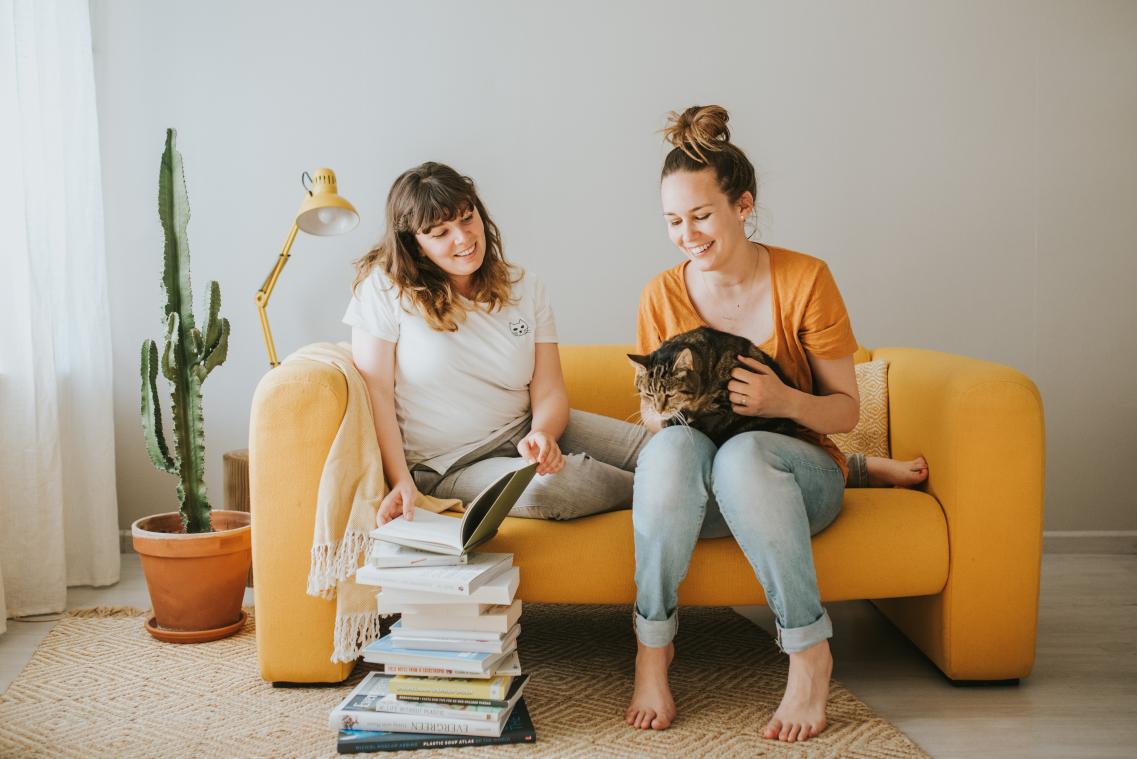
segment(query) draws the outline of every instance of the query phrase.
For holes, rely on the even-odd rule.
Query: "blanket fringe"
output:
[[[378,612],[369,612],[341,616],[337,616],[335,624],[333,642],[334,647],[331,662],[353,662],[359,657],[363,648],[371,642],[381,637],[381,625],[383,618]]]
[[[359,565],[359,558],[368,548],[370,537],[366,532],[349,528],[345,533],[343,539],[337,543],[314,545],[311,550],[311,561],[306,594],[330,600],[335,598],[336,585],[341,580],[353,578],[356,569]]]

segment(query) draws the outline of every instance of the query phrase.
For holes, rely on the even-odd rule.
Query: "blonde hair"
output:
[[[427,162],[405,172],[396,179],[389,192],[386,207],[386,231],[379,243],[354,263],[356,270],[353,290],[379,266],[397,289],[400,296],[408,298],[433,330],[454,332],[465,318],[468,307],[460,303],[447,274],[422,253],[415,236],[442,222],[449,221],[475,208],[484,223],[486,246],[485,259],[472,278],[473,292],[470,299],[479,307],[491,312],[515,303],[511,288],[520,278],[516,268],[504,259],[499,231],[477,194],[473,180],[440,163]]]
[[[671,112],[668,116],[668,123],[663,132],[665,140],[674,146],[665,158],[660,180],[677,171],[700,171],[709,168],[714,170],[720,188],[731,203],[737,202],[744,192],[749,192],[757,203],[757,180],[754,166],[740,148],[730,142],[730,132],[727,126],[729,115],[724,107],[717,105],[689,107],[681,113]]]

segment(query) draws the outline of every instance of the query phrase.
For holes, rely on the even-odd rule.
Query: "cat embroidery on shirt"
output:
[[[523,336],[529,333],[530,328],[527,322],[523,318],[519,318],[516,320],[510,322],[509,326],[512,334],[517,337]]]

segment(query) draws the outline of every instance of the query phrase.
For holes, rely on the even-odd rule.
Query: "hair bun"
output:
[[[730,134],[727,124],[730,116],[724,107],[717,105],[691,106],[681,114],[672,111],[668,117],[668,124],[663,131],[665,140],[699,162],[708,163],[702,149],[717,151],[722,149],[725,143],[729,143]]]

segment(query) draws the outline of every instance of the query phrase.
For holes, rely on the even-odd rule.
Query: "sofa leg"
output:
[[[1006,686],[1016,686],[1020,685],[1020,678],[988,680],[966,680],[954,679],[943,675],[945,680],[953,686],[958,688],[973,687],[982,687],[991,686],[995,687]]]
[[[339,687],[343,685],[343,681],[337,682],[298,682],[274,681],[270,684],[275,688],[316,688]]]

